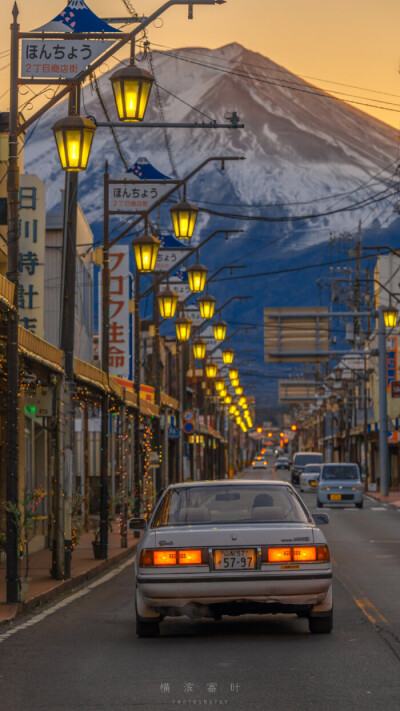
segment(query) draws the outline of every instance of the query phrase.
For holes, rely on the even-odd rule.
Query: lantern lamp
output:
[[[235,391],[236,395],[240,395],[239,396],[243,394],[243,387],[241,386],[239,386],[235,388]]]
[[[235,404],[231,404],[229,408],[229,414],[231,415],[235,415],[236,413],[236,406]]]
[[[158,294],[158,299],[160,314],[163,319],[173,318],[175,315],[178,299],[178,293],[168,288]]]
[[[207,342],[203,339],[199,338],[201,339],[196,339],[193,343],[193,349],[194,357],[197,359],[204,359],[204,358],[206,354],[206,350]]]
[[[236,379],[232,379],[231,382],[232,387],[236,388],[240,385],[240,381],[239,378],[234,378]]]
[[[192,323],[191,319],[186,318],[183,317],[175,319],[175,323],[177,338],[180,341],[188,341],[190,337],[191,327]]]
[[[210,319],[213,317],[215,308],[216,300],[213,296],[207,294],[203,296],[201,296],[198,300],[200,311],[201,317],[204,319]]]
[[[208,364],[207,362],[205,369],[207,378],[208,378],[212,379],[216,377],[218,368],[217,364],[214,362],[209,362]]]
[[[154,271],[155,266],[160,245],[160,241],[152,235],[145,234],[134,239],[132,243],[137,267],[139,272],[144,273],[149,273]]]
[[[392,329],[396,326],[397,322],[398,314],[398,310],[390,306],[384,309],[383,308],[383,312],[385,327],[388,328]]]
[[[225,404],[229,404],[229,406],[232,402],[232,397],[229,393],[225,396],[224,400]]]
[[[194,293],[198,293],[204,290],[208,269],[199,264],[188,266],[186,270],[188,278],[190,290]]]
[[[221,378],[216,378],[214,382],[215,384],[215,388],[219,393],[225,386],[225,382],[224,378],[223,378],[219,377]]]
[[[243,407],[244,404],[246,404],[246,398],[243,396],[239,398],[238,403],[240,407]]]
[[[58,120],[52,127],[62,168],[67,171],[72,172],[82,171],[86,169],[96,125],[94,122],[89,119],[76,115],[72,115]]]
[[[192,237],[199,209],[192,204],[188,202],[184,195],[184,200],[173,206],[170,210],[175,236],[179,239],[189,239]]]
[[[237,368],[235,367],[233,367],[229,369],[229,376],[231,380],[235,380],[238,378],[239,374],[239,372]]]
[[[151,89],[154,79],[152,75],[147,71],[132,64],[113,73],[110,78],[112,85],[117,110],[120,121],[138,122],[143,121]]]
[[[222,356],[224,364],[228,364],[228,365],[232,364],[232,363],[234,359],[234,352],[233,350],[228,348],[222,351]]]
[[[241,416],[239,415],[237,415],[235,419],[236,419],[236,423],[239,424],[240,424],[242,420],[241,421]]]
[[[227,327],[227,323],[224,321],[218,321],[213,324],[213,331],[215,340],[219,341],[223,341],[225,339]]]
[[[218,391],[218,393],[219,397],[223,400],[226,396],[228,394],[228,390],[224,383],[224,387]]]

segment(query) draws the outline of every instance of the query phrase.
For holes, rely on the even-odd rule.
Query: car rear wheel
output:
[[[330,615],[323,617],[309,617],[309,629],[312,634],[322,634],[331,633],[333,626],[333,610],[331,610]]]
[[[319,508],[323,508],[323,503],[317,498],[316,506]]]
[[[361,503],[357,503],[355,504],[356,508],[362,509],[363,507],[363,501],[359,502]]]

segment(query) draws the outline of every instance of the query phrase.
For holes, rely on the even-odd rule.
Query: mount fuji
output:
[[[107,159],[111,178],[122,174],[143,155],[164,175],[182,178],[209,156],[241,156],[244,161],[226,162],[224,172],[217,163],[211,163],[189,182],[187,198],[201,208],[196,239],[200,240],[216,229],[241,229],[245,231],[226,240],[216,237],[199,255],[212,272],[223,264],[242,267],[231,274],[225,271],[211,284],[220,304],[233,294],[253,295],[252,299],[228,307],[222,314],[233,330],[247,323],[255,328],[232,339],[233,348],[255,350],[255,363],[247,371],[248,383],[256,383],[258,401],[275,398],[278,368],[263,365],[263,307],[320,304],[316,279],[327,272],[328,267],[308,268],[326,262],[332,233],[353,234],[361,225],[364,243],[392,244],[398,229],[397,194],[398,135],[394,129],[306,82],[265,57],[235,43],[213,50],[198,47],[152,53],[162,112],[153,87],[145,121],[194,122],[214,120],[221,122],[235,110],[245,127],[233,130],[116,128],[120,152],[109,128],[97,128],[87,171],[79,177],[79,201],[98,241],[102,239],[103,171]],[[59,205],[63,178],[50,129],[53,123],[67,113],[64,101],[43,116],[25,145],[25,171],[36,173],[47,185],[47,210]],[[83,91],[81,113],[105,121],[105,115],[94,86],[88,85]],[[98,77],[100,91],[111,120],[117,120],[109,75],[113,70]],[[168,208],[161,210],[159,229],[171,230]],[[149,69],[144,53],[139,65]],[[281,270],[306,268],[288,275]]]

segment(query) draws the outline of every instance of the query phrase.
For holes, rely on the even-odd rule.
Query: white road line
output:
[[[65,598],[50,608],[34,616],[26,622],[16,627],[15,627],[0,635],[0,644],[8,638],[21,630],[25,629],[34,625],[41,621],[48,616],[54,613],[78,599],[84,596],[102,584],[113,578],[130,565],[132,565],[135,558],[131,558],[105,575],[79,591]]]
[[[387,512],[387,508],[382,506],[378,507],[370,507],[370,510],[373,511],[383,511]]]

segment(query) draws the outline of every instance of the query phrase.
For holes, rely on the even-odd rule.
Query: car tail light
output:
[[[153,565],[159,565],[163,566],[166,565],[177,565],[177,552],[170,550],[154,550],[153,553]]]
[[[197,565],[202,563],[202,549],[196,549],[194,550],[182,550],[178,551],[178,558],[179,564],[188,565]]]
[[[295,547],[292,551],[293,561],[300,562],[312,562],[317,560],[316,552],[316,548],[312,546],[305,546],[303,547]]]
[[[330,562],[330,555],[328,545],[317,545],[315,546],[296,546],[262,547],[261,552],[261,561],[263,564],[268,563],[289,563],[294,562],[298,563],[326,562]]]
[[[280,547],[278,548],[268,548],[268,562],[272,563],[285,562],[291,562],[291,548],[286,548]]]
[[[208,549],[188,549],[160,550],[146,549],[141,551],[139,565],[142,567],[147,567],[158,566],[162,567],[172,565],[208,565]]]

